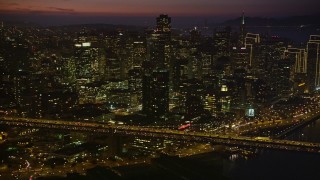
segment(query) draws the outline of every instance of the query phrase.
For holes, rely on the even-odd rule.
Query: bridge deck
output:
[[[296,151],[320,153],[320,143],[300,142],[297,141],[281,140],[265,138],[257,138],[242,136],[228,136],[220,134],[216,134],[201,132],[187,132],[175,130],[166,129],[148,128],[141,126],[113,125],[95,123],[53,120],[40,119],[22,118],[4,117],[0,117],[0,124],[11,126],[20,126],[34,128],[39,128],[62,129],[69,130],[90,132],[99,133],[111,133],[126,136],[139,136],[157,138],[176,139],[174,140],[192,141],[208,143],[225,144],[225,145],[238,146],[273,149]]]

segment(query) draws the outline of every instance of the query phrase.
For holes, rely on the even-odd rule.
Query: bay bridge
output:
[[[273,139],[265,137],[252,137],[232,135],[227,135],[203,132],[190,132],[168,129],[164,129],[148,127],[128,125],[114,125],[91,122],[82,122],[58,120],[44,119],[21,118],[15,117],[4,117],[0,117],[0,124],[12,127],[13,126],[32,128],[42,128],[89,132],[96,133],[100,133],[113,134],[121,136],[135,136],[151,138],[158,138],[185,141],[190,141],[204,143],[220,144],[232,146],[256,148],[270,149],[305,152],[316,153],[320,153],[320,143],[294,141],[277,139]],[[320,115],[317,113],[309,117],[309,121],[313,120]]]

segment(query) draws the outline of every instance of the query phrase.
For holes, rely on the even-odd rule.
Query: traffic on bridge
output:
[[[37,128],[44,128],[61,129],[77,131],[83,131],[99,133],[111,133],[124,136],[136,136],[160,138],[190,141],[220,144],[235,146],[273,149],[305,152],[320,153],[320,143],[315,143],[294,141],[273,139],[266,137],[258,137],[236,136],[226,135],[213,133],[199,132],[189,132],[176,130],[155,128],[139,126],[125,125],[117,125],[105,124],[89,122],[81,122],[57,120],[37,119],[26,118],[4,117],[0,117],[0,124],[4,125],[15,126],[19,126]]]

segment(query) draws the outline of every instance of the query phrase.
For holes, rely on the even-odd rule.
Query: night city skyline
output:
[[[89,1],[61,0],[56,1],[44,0],[39,1],[35,0],[19,1],[21,0],[6,1],[0,0],[0,13],[6,21],[25,21],[47,25],[58,25],[79,24],[84,23],[88,24],[101,23],[113,24],[148,25],[153,24],[152,17],[162,14],[170,14],[172,17],[185,22],[182,24],[195,25],[201,23],[205,20],[211,23],[217,23],[240,16],[242,11],[245,11],[247,17],[253,17],[282,18],[293,16],[312,15],[319,14],[317,6],[320,4],[315,0],[300,1],[296,0],[281,0],[283,1],[272,0],[256,1],[252,0],[232,1],[230,0],[226,1],[220,0],[216,1],[204,0],[186,0],[172,1],[168,0],[160,1],[146,0],[116,1],[110,0],[106,1],[100,0]]]
[[[56,0],[14,0],[8,1],[0,0],[0,180],[148,180],[205,180],[209,179],[226,180],[295,179],[318,180],[320,176],[319,166],[320,158],[320,27],[317,0],[240,0],[164,0],[160,1],[148,0]]]

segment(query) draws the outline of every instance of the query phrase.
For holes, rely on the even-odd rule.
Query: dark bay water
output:
[[[262,179],[269,180],[282,179],[286,180],[287,179],[316,180],[320,180],[320,154],[315,154],[296,152],[279,151],[269,150],[261,150],[256,157],[250,158],[246,160],[242,159],[234,161],[226,161],[224,167],[225,171],[224,174],[231,179],[237,179],[258,180]],[[285,138],[290,140],[305,141],[316,142],[320,143],[320,120],[319,120],[297,131],[293,134]]]

